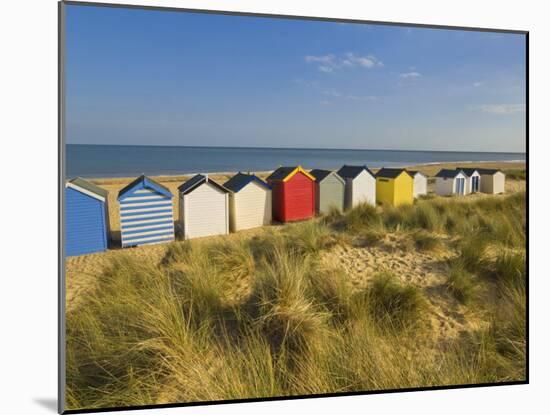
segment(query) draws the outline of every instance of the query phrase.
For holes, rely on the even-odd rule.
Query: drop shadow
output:
[[[35,397],[34,402],[52,412],[57,413],[58,408],[57,405],[57,399],[53,398],[36,398]]]

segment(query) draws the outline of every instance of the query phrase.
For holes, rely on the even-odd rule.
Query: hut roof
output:
[[[344,183],[343,179],[336,173],[332,171],[328,170],[319,169],[315,169],[310,171],[310,174],[315,177],[315,181],[320,182],[330,175],[334,175],[337,179],[343,183]]]
[[[462,170],[467,176],[471,176],[476,172],[480,173],[480,169],[472,168],[468,168],[458,167],[454,170]]]
[[[423,176],[426,177],[428,177],[425,174],[417,170],[407,170],[407,171],[410,175],[414,177],[415,176],[418,174]]]
[[[280,167],[275,170],[271,175],[267,177],[266,181],[287,181],[291,178],[296,174],[300,172],[312,180],[316,178],[306,171],[300,166],[291,166],[289,167]]]
[[[376,173],[376,177],[391,178],[393,179],[396,178],[404,172],[408,174],[408,175],[412,177],[411,173],[404,169],[394,168],[382,168]]]
[[[235,175],[227,181],[222,185],[227,189],[233,192],[238,192],[241,190],[247,185],[252,182],[256,182],[267,189],[271,189],[269,185],[254,174],[245,174],[240,172]]]
[[[72,179],[67,182],[77,187],[79,187],[100,197],[107,200],[108,195],[108,191],[80,177],[77,177]]]
[[[187,194],[191,192],[197,188],[204,183],[208,183],[213,185],[223,192],[228,194],[229,190],[228,189],[214,181],[209,178],[207,175],[197,174],[179,186],[178,189],[182,194]]]
[[[436,177],[445,178],[455,178],[458,174],[462,173],[462,174],[466,175],[462,170],[442,169],[436,174],[435,178]]]
[[[481,168],[483,169],[478,169],[476,170],[480,173],[478,174],[489,175],[493,175],[497,173],[498,172],[502,172],[502,170],[498,169],[489,169]]]
[[[140,183],[143,183],[143,186],[152,189],[161,194],[172,199],[173,195],[170,190],[166,187],[148,177],[144,175],[141,175],[119,191],[118,198],[119,200],[124,197],[126,193],[127,193]]]
[[[367,166],[360,166],[344,165],[344,166],[340,168],[337,172],[337,174],[343,178],[348,178],[353,179],[357,177],[363,170],[367,171],[371,176],[375,177],[375,175],[371,172]]]

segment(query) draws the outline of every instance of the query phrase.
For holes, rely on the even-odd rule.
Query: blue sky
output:
[[[525,39],[524,35],[248,17],[69,5],[67,9],[67,143],[79,144],[187,145],[328,148],[488,151],[525,152]]]

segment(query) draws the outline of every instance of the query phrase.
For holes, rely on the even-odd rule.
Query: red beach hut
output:
[[[315,213],[315,178],[300,166],[294,167],[281,167],[275,170],[267,179],[268,184],[272,187],[272,209],[273,219],[280,222],[286,222],[307,219],[313,217]]]

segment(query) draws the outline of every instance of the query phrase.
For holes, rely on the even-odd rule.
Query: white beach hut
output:
[[[215,235],[227,234],[229,231],[229,201],[228,196],[229,192],[226,188],[212,180],[206,175],[198,174],[179,186],[179,226],[185,240],[186,239]]]
[[[463,171],[459,170],[442,169],[437,173],[436,178],[436,193],[443,196],[456,194],[457,195],[466,195],[466,182],[468,178],[466,174]]]
[[[505,174],[501,170],[493,169],[478,169],[481,177],[481,185],[480,190],[484,193],[494,194],[505,193]]]
[[[414,171],[408,170],[409,174],[413,177],[414,181],[413,182],[413,197],[416,198],[427,194],[428,179],[426,175],[418,171]]]
[[[460,170],[464,172],[467,176],[466,185],[466,191],[465,189],[466,194],[475,193],[480,191],[480,187],[481,177],[478,169],[474,168],[467,168],[459,167],[455,170]]]
[[[240,172],[224,183],[223,186],[230,191],[229,196],[229,224],[231,232],[248,229],[270,224],[272,219],[272,210],[271,189],[268,184],[253,174],[245,174]]]
[[[376,205],[376,179],[373,173],[365,166],[351,166],[345,165],[336,172],[345,182],[345,200],[344,205],[347,210],[362,203],[367,203],[372,205]]]

